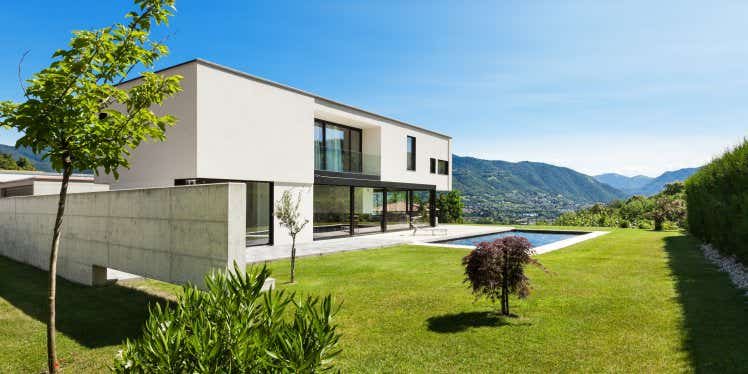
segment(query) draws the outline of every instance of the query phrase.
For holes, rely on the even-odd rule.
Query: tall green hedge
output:
[[[702,168],[686,181],[687,204],[689,229],[691,233],[704,241],[713,244],[722,254],[735,255],[743,264],[748,264],[748,141],[744,141],[742,144]]]

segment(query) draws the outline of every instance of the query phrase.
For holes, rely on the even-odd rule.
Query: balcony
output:
[[[315,149],[314,159],[315,163],[315,170],[329,172],[345,174],[355,174],[363,176],[380,176],[380,156],[361,152],[321,147]]]

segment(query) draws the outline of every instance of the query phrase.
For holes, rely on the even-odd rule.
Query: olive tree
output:
[[[465,282],[470,284],[473,294],[477,297],[485,297],[494,302],[500,299],[501,305],[501,314],[509,316],[509,295],[515,292],[521,299],[529,296],[531,290],[529,278],[524,274],[524,267],[528,264],[537,266],[545,271],[544,267],[535,259],[531,257],[534,253],[528,240],[518,236],[510,236],[491,241],[480,242],[468,255],[463,258],[462,262],[465,267]]]
[[[166,127],[174,125],[177,119],[170,115],[158,116],[150,109],[180,91],[180,76],[165,77],[152,72],[143,72],[139,80],[126,87],[121,86],[136,66],[145,69],[152,68],[156,60],[169,52],[165,45],[151,40],[150,32],[153,25],[166,24],[174,8],[174,0],[134,0],[135,10],[126,13],[127,22],[114,24],[100,29],[75,31],[67,48],[55,51],[49,66],[33,75],[22,88],[25,100],[19,103],[5,101],[0,103],[0,126],[13,128],[23,134],[17,142],[16,146],[25,146],[49,159],[54,169],[63,174],[49,257],[49,314],[47,326],[48,366],[51,374],[58,370],[55,342],[55,309],[57,260],[69,180],[74,170],[91,170],[113,174],[118,179],[118,168],[129,166],[127,157],[144,139],[163,140]]]
[[[287,228],[288,233],[292,240],[291,253],[290,283],[295,283],[295,265],[296,249],[295,247],[296,237],[309,222],[307,219],[302,219],[299,209],[301,201],[301,194],[300,191],[296,199],[294,199],[290,191],[287,190],[282,193],[281,199],[277,203],[275,214],[281,225]]]

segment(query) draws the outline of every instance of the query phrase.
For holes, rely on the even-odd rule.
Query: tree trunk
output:
[[[293,235],[292,237],[292,241],[291,262],[291,269],[290,282],[293,283],[295,282],[295,258],[296,254],[295,241],[295,235]]]
[[[664,220],[656,217],[654,220],[654,230],[657,231],[661,231],[663,230],[663,226]]]
[[[49,311],[47,327],[47,342],[48,364],[49,373],[57,373],[58,364],[56,357],[56,340],[55,336],[56,328],[56,284],[57,260],[65,207],[69,180],[72,173],[72,165],[69,157],[64,160],[63,177],[59,195],[58,206],[51,247],[49,269]]]
[[[504,259],[503,263],[502,276],[502,314],[508,316],[509,314],[509,303],[508,274],[508,263],[507,265],[508,257],[506,250],[503,255]]]

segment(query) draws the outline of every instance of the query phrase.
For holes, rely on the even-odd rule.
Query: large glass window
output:
[[[408,193],[407,191],[387,191],[387,211],[386,215],[387,225],[387,230],[405,229],[409,228],[409,219],[408,208],[409,204]]]
[[[272,203],[270,195],[271,184],[267,182],[246,182],[246,246],[270,244],[271,215]]]
[[[407,136],[407,170],[412,170],[412,171],[416,170],[416,138],[411,136]]]
[[[313,220],[313,235],[314,239],[318,239],[350,235],[350,187],[346,186],[314,185],[313,207],[314,211]]]
[[[354,187],[354,233],[359,234],[377,232],[381,231],[383,199],[383,193],[382,189],[363,187]]]
[[[344,172],[362,172],[361,151],[362,144],[361,137],[361,130],[320,120],[315,120],[315,169],[318,170]]]

